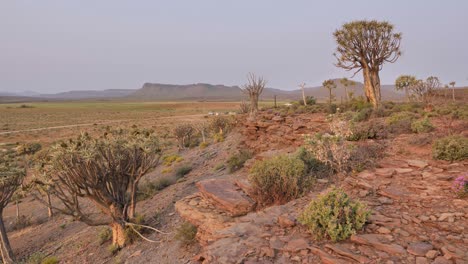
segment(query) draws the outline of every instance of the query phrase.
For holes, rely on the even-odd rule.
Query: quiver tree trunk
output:
[[[48,217],[51,218],[53,217],[53,211],[52,206],[51,199],[49,191],[47,191],[46,194],[47,201],[48,213]]]
[[[0,232],[1,246],[2,262],[5,264],[15,263],[15,259],[7,234],[7,232],[4,225],[3,216],[3,208],[0,214]]]
[[[378,72],[378,70],[372,70],[367,67],[363,69],[364,83],[364,88],[366,97],[368,102],[372,103],[372,104],[374,108],[378,108],[380,104],[381,97],[380,86],[380,80]]]
[[[250,96],[251,106],[251,111],[250,115],[253,117],[257,114],[258,110],[258,105],[259,95],[257,94],[252,94],[252,96]]]
[[[112,244],[120,248],[123,248],[127,243],[127,237],[125,231],[125,224],[127,220],[128,220],[123,207],[119,205],[112,205],[111,204],[110,209],[111,216],[113,220],[110,224],[110,226],[112,229]]]

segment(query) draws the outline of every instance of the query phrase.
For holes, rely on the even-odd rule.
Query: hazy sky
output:
[[[456,81],[458,85],[468,85],[468,1],[458,0],[400,0],[396,1],[372,0],[339,1],[333,0],[322,1],[246,0],[227,1],[213,0],[122,1],[112,0],[58,0],[54,1],[44,0],[1,0],[0,5],[0,90],[7,91],[29,90],[39,92],[53,92],[84,89],[139,88],[145,82],[182,84],[203,82],[217,84],[235,85],[244,83],[248,71],[263,75],[269,82],[270,87],[289,89],[296,88],[298,83],[304,81],[310,86],[320,85],[324,79],[351,76],[351,74],[335,67],[333,53],[336,46],[331,33],[345,22],[357,19],[376,19],[391,21],[403,33],[402,50],[404,55],[394,64],[385,65],[381,74],[382,84],[392,83],[397,76],[404,73],[413,74],[421,78],[433,75],[439,76],[442,82]],[[362,77],[358,75],[355,80],[361,81]]]

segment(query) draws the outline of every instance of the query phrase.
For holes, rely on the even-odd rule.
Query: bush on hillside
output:
[[[433,147],[433,156],[435,159],[451,161],[451,162],[461,160],[468,159],[468,138],[461,136],[455,135],[457,136],[448,136],[440,139],[434,142]]]
[[[282,204],[300,196],[306,191],[307,191],[313,182],[313,177],[308,176],[306,172],[306,166],[302,160],[296,157],[282,155],[273,158],[261,161],[257,161],[253,166],[249,178],[253,188],[253,193],[259,203],[264,205],[273,204]]]
[[[306,226],[307,226],[311,233],[313,235],[319,240],[325,238],[329,238],[334,242],[344,240],[363,228],[370,214],[370,212],[364,204],[359,201],[353,201],[342,189],[333,188],[325,194],[320,195],[319,197],[311,201],[300,216],[299,221]]]
[[[244,166],[245,162],[251,158],[252,158],[252,152],[248,150],[240,150],[239,152],[229,157],[229,159],[227,161],[227,167],[229,172],[231,173],[236,171],[240,169]]]
[[[425,118],[418,120],[414,121],[411,125],[411,130],[415,133],[425,133],[430,132],[434,130],[434,127],[430,121],[429,118],[425,117]]]

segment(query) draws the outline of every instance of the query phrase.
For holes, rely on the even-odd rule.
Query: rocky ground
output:
[[[185,164],[192,164],[193,170],[181,180],[156,194],[152,197],[139,203],[138,212],[150,219],[152,224],[168,234],[148,233],[147,237],[160,242],[156,243],[138,241],[114,255],[107,250],[109,243],[99,244],[97,234],[101,228],[90,227],[62,216],[47,221],[46,210],[36,201],[27,197],[21,204],[22,211],[32,212],[35,225],[9,233],[13,249],[23,260],[35,252],[56,256],[64,263],[409,263],[468,263],[468,200],[456,198],[451,187],[453,178],[468,170],[468,162],[451,163],[431,160],[430,145],[415,147],[407,144],[413,135],[403,134],[386,140],[386,157],[375,164],[375,169],[329,179],[319,179],[309,194],[286,204],[259,209],[249,194],[249,186],[246,180],[248,169],[254,160],[294,151],[302,144],[303,134],[310,134],[328,129],[324,114],[302,114],[285,117],[265,113],[255,122],[241,122],[237,128],[229,134],[225,142],[213,144],[204,149],[194,149],[181,152]],[[353,198],[360,198],[373,212],[364,230],[344,242],[316,241],[297,221],[297,216],[312,199],[332,185],[342,186]],[[245,168],[233,174],[228,173],[226,169],[213,170],[217,165],[226,161],[229,156],[240,148],[249,148],[255,152],[254,158],[246,163]],[[188,221],[198,227],[197,243],[185,247],[173,237],[182,221]],[[10,231],[16,208],[11,205],[6,209],[5,218]],[[161,177],[163,167],[147,176],[151,181]],[[443,136],[443,131],[435,131],[431,137]]]

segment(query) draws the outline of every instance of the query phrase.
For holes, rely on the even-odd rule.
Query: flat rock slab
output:
[[[378,250],[380,250],[393,255],[398,254],[402,255],[406,254],[406,250],[401,246],[397,244],[392,244],[388,242],[385,236],[386,235],[370,234],[365,234],[361,235],[352,235],[351,237],[351,241],[360,244],[371,246]]]
[[[249,197],[237,186],[233,182],[229,180],[221,179],[211,179],[207,180],[201,181],[196,184],[202,196],[207,199],[213,202],[214,205],[220,209],[228,213],[232,216],[239,216],[244,215],[254,210],[256,203]]]

